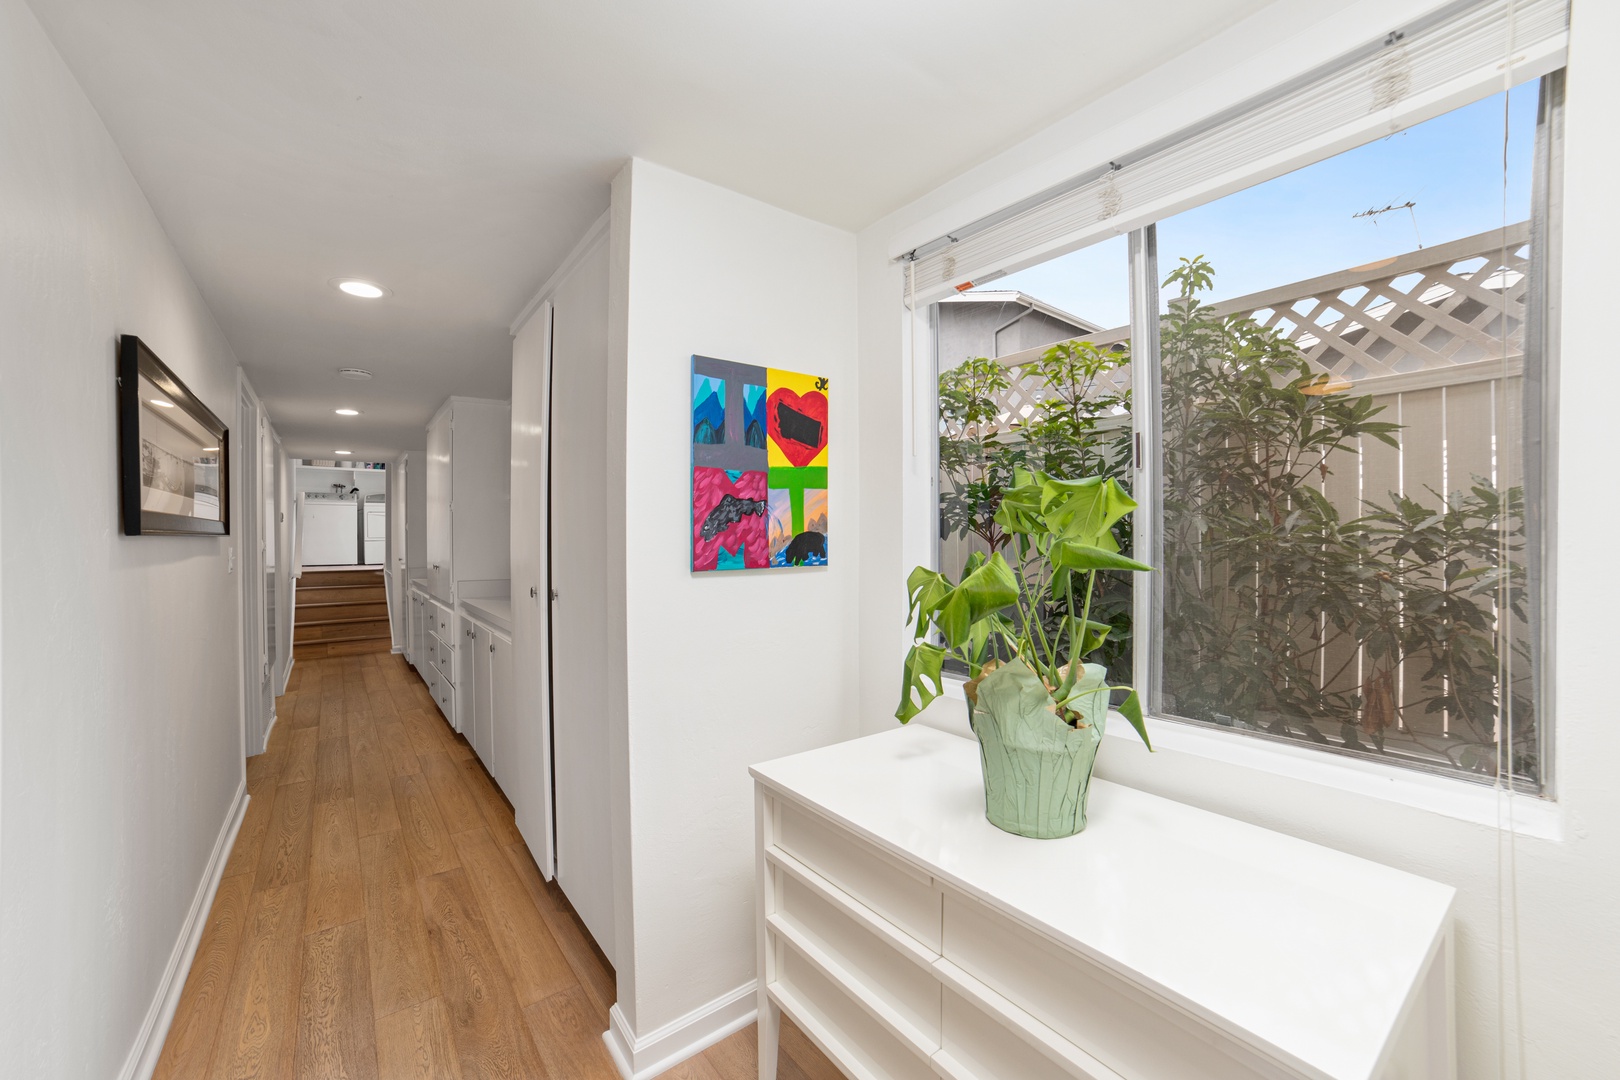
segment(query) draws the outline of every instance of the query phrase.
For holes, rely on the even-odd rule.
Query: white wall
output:
[[[119,333],[138,333],[216,414],[235,426],[236,361],[107,132],[24,2],[0,0],[0,324],[5,334],[0,366],[0,550],[0,829],[0,1038],[6,1075],[49,1078],[118,1076],[142,1028],[243,777],[238,688],[238,588],[227,568],[227,550],[244,538],[122,537],[118,514],[114,350]]]
[[[351,488],[358,487],[362,496],[385,493],[387,489],[388,470],[346,469],[317,466],[297,466],[296,491],[332,494],[332,484],[343,483]]]
[[[615,180],[612,233],[613,289],[610,400],[622,385],[626,435],[622,510],[628,524],[626,570],[627,719],[615,809],[620,836],[618,904],[619,1011],[639,1038],[753,981],[753,795],[747,765],[839,740],[855,733],[857,649],[854,634],[860,565],[859,536],[854,236],[637,159]],[[690,358],[692,353],[825,375],[830,379],[830,565],[826,569],[693,574],[690,570]]]
[[[1606,297],[1620,220],[1610,181],[1617,161],[1611,119],[1620,109],[1620,6],[1585,3],[1575,8],[1568,88],[1561,385],[1555,740],[1563,840],[1535,839],[1382,798],[1181,751],[1149,755],[1130,740],[1110,740],[1098,765],[1100,775],[1431,877],[1457,887],[1459,1076],[1518,1076],[1514,1001],[1498,994],[1499,913],[1498,869],[1517,859],[1526,1075],[1564,1079],[1620,1076],[1620,1048],[1612,1020],[1620,1005],[1620,788],[1612,778],[1620,747],[1612,678],[1613,613],[1620,596],[1609,539],[1620,529],[1609,435],[1612,304]],[[918,375],[919,400],[912,402],[903,310],[904,279],[893,255],[1227,105],[1436,4],[1285,0],[1243,25],[976,168],[861,233],[862,578],[860,719],[867,731],[889,726],[905,639],[904,572],[930,557],[928,446],[913,459],[909,434],[893,424],[911,410],[928,423],[928,372]],[[1500,1007],[1509,1033],[1506,1073],[1498,1072]],[[1345,917],[1356,918],[1355,897],[1346,897]],[[1504,962],[1510,989],[1515,960]]]

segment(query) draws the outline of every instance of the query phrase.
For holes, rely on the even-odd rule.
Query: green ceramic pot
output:
[[[1051,697],[1039,678],[1024,662],[1015,660],[992,671],[979,683],[971,720],[981,748],[987,818],[999,828],[1018,835],[1040,839],[1069,836],[1084,830],[1089,782],[1106,721],[1108,694],[1103,666],[1088,663],[1079,684],[1084,691],[1074,702],[1085,726],[1071,727],[1057,716]]]

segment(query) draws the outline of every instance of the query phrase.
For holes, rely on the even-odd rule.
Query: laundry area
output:
[[[363,462],[347,463],[303,461],[296,470],[301,565],[305,567],[349,566],[382,566],[385,556],[387,518],[386,463]]]

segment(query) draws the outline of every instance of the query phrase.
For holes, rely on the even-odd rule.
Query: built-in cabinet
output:
[[[475,677],[470,660],[473,649],[458,611],[458,598],[463,592],[487,597],[495,588],[505,589],[509,575],[510,405],[504,402],[453,396],[437,411],[428,426],[424,462],[425,567],[410,587],[411,614],[406,653],[428,686],[441,712],[456,730],[465,731],[473,716],[469,706]]]
[[[454,609],[462,581],[508,580],[510,575],[510,406],[507,402],[451,397],[429,423],[425,458],[426,576],[428,591]]]
[[[458,676],[457,663],[458,655],[453,631],[457,623],[450,608],[428,591],[424,579],[412,583],[409,598],[410,611],[406,650],[407,656],[425,682],[434,701],[452,727],[459,729],[455,707]]]
[[[463,682],[458,685],[459,708],[464,718],[462,730],[482,763],[516,808],[526,796],[514,698],[510,604],[503,598],[481,598],[464,602],[461,618],[463,647],[466,651],[463,666]]]

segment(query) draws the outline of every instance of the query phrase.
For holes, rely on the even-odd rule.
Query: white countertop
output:
[[[443,607],[449,608],[451,605],[449,600],[434,593],[428,579],[420,578],[410,580],[409,588],[421,592],[429,599]]]
[[[916,724],[755,766],[750,772],[763,785],[844,825],[900,858],[1109,967],[1207,1021],[1327,1078],[1368,1077],[1448,922],[1455,889],[1389,867],[1123,786],[1093,779],[1086,831],[1061,840],[1033,840],[1005,833],[986,821],[977,743]]]
[[[512,634],[512,609],[509,597],[482,597],[480,598],[463,598],[461,604],[473,617],[485,622],[507,634]]]

